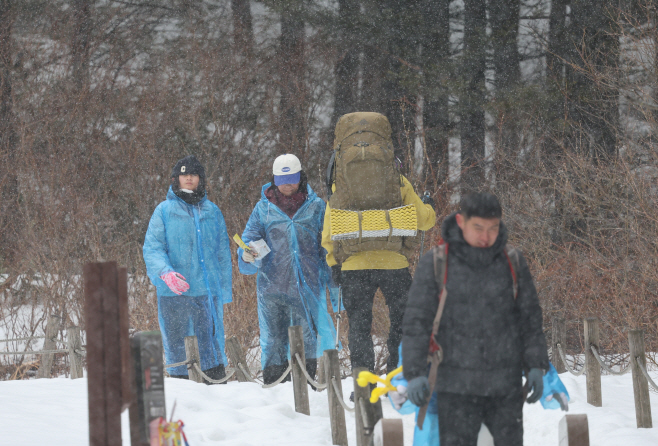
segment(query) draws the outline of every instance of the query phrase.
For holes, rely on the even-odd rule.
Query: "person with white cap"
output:
[[[331,284],[331,271],[325,260],[326,252],[320,243],[324,218],[325,203],[311,188],[298,158],[292,154],[285,154],[276,158],[273,165],[273,180],[262,187],[260,200],[256,205],[241,237],[246,244],[262,240],[268,245],[270,252],[260,259],[252,252],[238,248],[239,271],[246,275],[257,274],[257,292],[260,333],[261,361],[264,383],[269,384],[281,377],[288,367],[289,356],[288,326],[300,325],[303,329],[306,365],[309,375],[314,376],[317,368],[317,357],[326,349],[334,348],[335,331],[326,305],[326,288]]]

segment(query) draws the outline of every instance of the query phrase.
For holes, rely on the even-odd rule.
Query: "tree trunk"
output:
[[[73,22],[74,22],[71,46],[72,60],[72,74],[76,92],[79,96],[82,93],[84,88],[89,85],[89,45],[91,37],[91,31],[92,27],[90,11],[90,0],[74,0],[72,6]]]
[[[250,0],[231,0],[234,34],[234,43],[237,51],[246,56],[251,56],[253,49],[253,44],[254,40],[253,33],[252,16],[250,6]]]
[[[0,0],[0,165],[7,167],[1,170],[0,182],[0,266],[11,264],[15,256],[17,233],[19,226],[19,194],[17,173],[19,168],[16,164],[17,136],[15,126],[15,118],[13,110],[12,91],[12,66],[13,50],[12,27],[14,19],[12,0]]]
[[[334,108],[332,120],[332,127],[334,127],[340,116],[357,110],[357,98],[359,59],[359,50],[355,35],[355,22],[360,12],[359,0],[339,0],[338,44],[339,56],[335,69],[335,81]]]
[[[424,0],[423,7],[423,25],[421,37],[421,55],[423,74],[423,93],[425,100],[423,115],[424,138],[427,155],[430,165],[427,174],[433,176],[437,183],[445,182],[448,178],[448,143],[450,127],[449,106],[449,91],[445,84],[450,75],[449,65],[450,57],[449,0]]]
[[[302,15],[303,0],[296,0],[286,3],[281,13],[281,32],[278,57],[280,81],[280,106],[279,110],[280,128],[280,137],[279,142],[280,150],[301,155],[304,151],[306,143],[305,130],[305,116],[306,92],[304,75],[305,69],[304,57],[305,47],[305,34],[304,21]]]
[[[498,129],[497,148],[498,156],[504,158],[503,166],[512,159],[519,149],[519,134],[518,115],[517,111],[519,106],[518,89],[521,80],[520,63],[517,39],[518,35],[519,21],[520,0],[500,0],[490,3],[489,14],[492,32],[491,38],[493,50],[493,59],[496,117],[496,122]]]
[[[415,128],[416,100],[415,96],[405,85],[405,81],[419,74],[417,70],[418,54],[419,47],[416,35],[419,24],[415,0],[386,0],[381,2],[385,21],[385,40],[387,44],[387,65],[383,87],[384,104],[385,113],[391,123],[394,146],[398,147],[398,156],[402,158],[405,167],[410,166],[413,155],[413,143]]]
[[[464,15],[464,39],[461,72],[462,90],[460,96],[460,129],[462,164],[461,182],[463,194],[481,189],[485,186],[484,161],[485,116],[484,112],[485,94],[486,40],[486,13],[485,0],[465,0]]]
[[[611,16],[614,12],[606,3],[595,0],[573,0],[571,6],[571,25],[569,30],[571,38],[570,62],[583,70],[568,68],[567,75],[569,90],[569,114],[575,125],[575,132],[572,133],[570,145],[573,149],[582,151],[589,154],[594,162],[604,162],[615,158],[617,153],[616,136],[619,123],[618,100],[618,92],[598,80],[607,74],[608,69],[617,66],[619,54],[619,41],[614,31],[615,23]],[[581,55],[581,47],[586,51]]]

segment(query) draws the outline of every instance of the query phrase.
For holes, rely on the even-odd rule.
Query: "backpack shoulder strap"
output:
[[[514,299],[516,300],[518,296],[518,282],[517,273],[519,269],[519,251],[514,247],[510,245],[506,245],[504,250],[510,269],[512,275],[513,283]]]
[[[443,243],[433,249],[434,275],[437,286],[441,291],[438,297],[439,299],[439,305],[434,320],[431,341],[433,344],[436,334],[438,333],[440,321],[443,311],[447,294],[446,286],[447,278],[448,243]]]

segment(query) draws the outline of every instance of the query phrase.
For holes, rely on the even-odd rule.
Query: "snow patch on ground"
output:
[[[167,378],[165,383],[168,412],[176,401],[175,418],[185,421],[185,430],[191,446],[218,445],[226,446],[273,445],[331,446],[331,436],[326,392],[310,392],[310,416],[297,414],[294,410],[292,383],[285,383],[270,389],[262,389],[257,384],[232,382],[226,385],[207,386],[187,381]],[[3,433],[3,443],[27,446],[45,444],[79,446],[88,445],[87,379],[50,379],[0,382],[0,429]],[[571,396],[570,414],[587,413],[589,420],[591,445],[612,446],[630,442],[635,446],[655,446],[658,442],[658,396],[655,392],[650,395],[654,409],[654,429],[636,429],[631,375],[602,377],[603,407],[595,408],[586,403],[585,377],[561,376]],[[544,410],[539,404],[525,406],[524,414],[525,444],[535,446],[555,446],[558,442],[558,424],[564,413],[559,411]],[[402,416],[405,430],[405,445],[411,445],[414,422],[413,415]],[[346,413],[349,444],[356,445],[354,416]],[[130,444],[127,411],[122,418],[123,445]],[[401,418],[385,398],[383,405],[385,418]],[[352,378],[343,381],[343,393],[348,396],[352,389]],[[487,446],[487,441],[481,441],[479,446]]]

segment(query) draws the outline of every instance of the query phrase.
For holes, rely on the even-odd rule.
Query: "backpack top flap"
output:
[[[388,119],[383,114],[372,112],[356,112],[344,115],[339,119],[336,125],[335,131],[334,150],[337,150],[343,141],[351,135],[362,133],[372,133],[367,137],[371,138],[377,134],[381,140],[391,142],[391,135],[392,131]]]
[[[400,188],[401,184],[400,175],[397,169],[390,135],[391,129],[387,118],[379,113],[361,112],[346,115],[340,118],[336,128],[334,175],[335,192],[330,199],[331,209],[355,210],[359,211],[383,209],[387,210],[401,206],[402,202]]]

